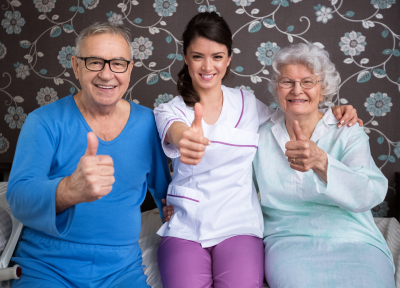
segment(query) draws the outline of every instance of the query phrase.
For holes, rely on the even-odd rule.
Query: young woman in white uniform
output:
[[[178,89],[181,95],[155,109],[156,122],[164,151],[173,161],[173,179],[167,192],[167,205],[174,205],[174,216],[157,231],[162,238],[158,252],[159,266],[164,287],[262,287],[263,279],[263,219],[258,199],[252,180],[252,162],[258,146],[259,135],[257,133],[259,126],[267,120],[274,111],[258,100],[250,92],[226,87],[220,84],[229,70],[232,52],[232,34],[226,22],[214,12],[209,12],[197,14],[189,23],[183,35],[183,48],[185,63],[179,74]],[[353,117],[355,113],[352,107],[348,107],[347,117]],[[350,124],[356,123],[357,117],[354,118]]]

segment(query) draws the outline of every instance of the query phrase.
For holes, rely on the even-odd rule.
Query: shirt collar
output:
[[[284,121],[285,117],[285,113],[279,109],[271,117],[271,121],[275,124],[272,128],[272,131],[282,150],[285,153],[286,150],[285,145],[288,140],[289,142],[289,137],[287,133],[286,128]],[[324,115],[317,125],[310,139],[315,142],[316,142],[321,138],[332,128],[331,126],[335,125],[339,122],[334,115],[331,108],[324,109],[320,109],[319,111],[325,114]]]

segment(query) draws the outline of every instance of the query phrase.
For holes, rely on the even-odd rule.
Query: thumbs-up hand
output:
[[[296,140],[297,141],[290,141],[286,143],[285,148],[287,149],[285,154],[288,158],[288,162],[291,162],[290,167],[295,170],[302,172],[306,172],[312,169],[319,175],[320,170],[326,171],[327,165],[327,154],[321,149],[316,145],[316,143],[308,139],[303,132],[297,120],[294,120],[293,125],[293,130]]]
[[[70,187],[70,192],[74,193],[73,197],[76,203],[87,202],[91,202],[99,199],[108,194],[112,190],[112,186],[115,181],[114,174],[113,159],[107,155],[97,155],[98,141],[97,136],[92,132],[87,133],[88,145],[85,154],[81,158],[76,169],[70,177],[69,181]]]
[[[204,137],[202,126],[203,111],[200,103],[196,103],[194,107],[195,115],[194,121],[189,129],[185,130],[182,135],[182,139],[179,141],[181,157],[180,159],[182,163],[190,165],[197,165],[201,160],[205,153],[206,146],[210,144],[210,141]]]

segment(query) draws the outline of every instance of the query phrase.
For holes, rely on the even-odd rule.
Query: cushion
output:
[[[4,249],[11,234],[12,228],[12,221],[7,211],[0,207],[0,256]],[[0,182],[0,199],[4,199],[6,191],[7,186],[7,182]]]

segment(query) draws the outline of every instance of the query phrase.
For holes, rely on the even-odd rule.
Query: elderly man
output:
[[[152,110],[122,99],[128,86],[133,65],[129,35],[123,28],[106,23],[96,23],[83,30],[76,40],[76,56],[71,57],[75,75],[83,90],[30,113],[21,131],[8,186],[7,197],[13,215],[26,226],[19,243],[13,260],[23,268],[23,276],[12,283],[12,287],[147,287],[138,240],[140,232],[140,207],[149,188],[160,211],[170,178],[166,157],[162,151]]]

